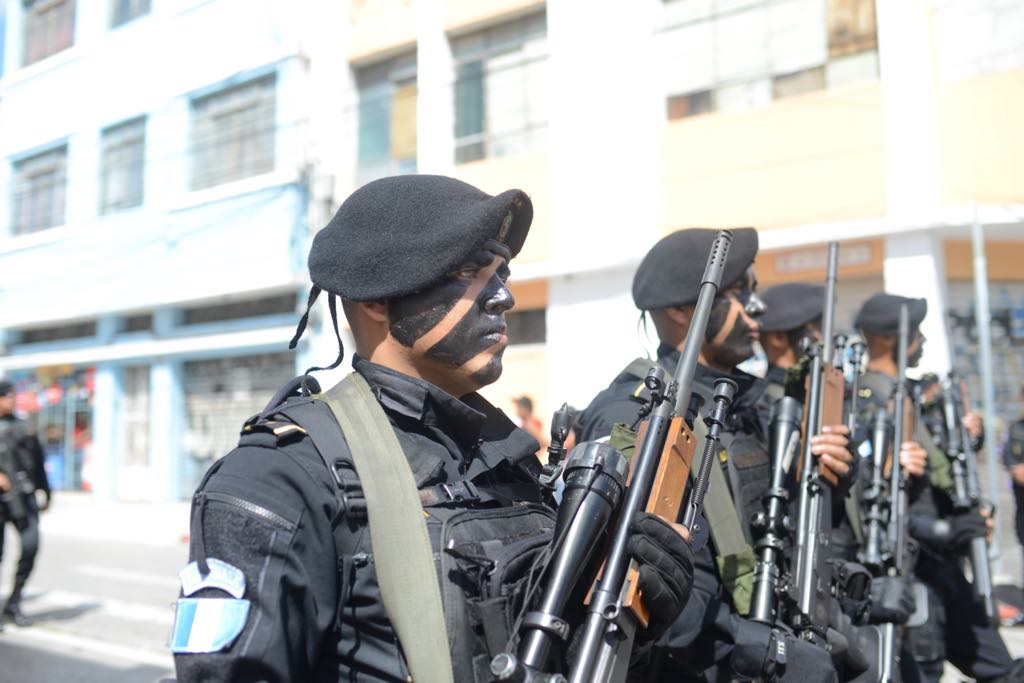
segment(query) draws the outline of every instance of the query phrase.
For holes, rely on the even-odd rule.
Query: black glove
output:
[[[977,511],[971,510],[949,518],[939,519],[929,519],[915,524],[913,528],[914,537],[940,550],[958,550],[968,545],[973,538],[986,536],[988,531],[985,520]]]
[[[643,595],[643,599],[651,614],[651,619],[647,629],[638,634],[638,638],[648,641],[658,638],[681,613],[689,597],[693,579],[693,556],[689,543],[667,523],[657,516],[642,512],[634,519],[630,528],[631,536],[628,542],[628,549],[632,557],[639,564],[639,586]]]
[[[768,681],[783,683],[837,683],[838,677],[829,652],[824,648],[796,637],[791,634],[772,629],[767,625],[742,619],[734,637],[733,651],[730,658],[730,666],[741,678],[752,679],[763,678]]]
[[[912,586],[902,578],[898,577],[881,576],[873,578],[871,584],[871,606],[869,619],[871,623],[886,623],[903,624],[907,622],[915,609],[915,601]]]
[[[952,529],[951,545],[957,549],[962,549],[969,545],[972,540],[979,537],[984,538],[989,531],[985,519],[976,509],[953,516],[949,521]]]

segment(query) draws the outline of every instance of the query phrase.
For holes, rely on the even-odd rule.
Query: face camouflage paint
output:
[[[515,304],[506,284],[509,273],[505,255],[482,249],[457,271],[435,286],[416,294],[389,302],[390,333],[399,343],[447,367],[462,369],[480,385],[492,383],[501,373],[501,356],[507,343],[504,313]]]
[[[734,367],[754,354],[753,348],[754,330],[748,317],[742,314],[742,304],[730,294],[726,293],[717,298],[711,311],[707,325],[705,339],[713,348],[715,362],[728,367]]]

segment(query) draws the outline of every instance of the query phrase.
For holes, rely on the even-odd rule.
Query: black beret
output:
[[[855,319],[855,326],[867,333],[888,336],[897,336],[899,332],[899,316],[900,306],[906,304],[908,308],[909,329],[911,333],[921,324],[927,313],[927,301],[923,299],[917,299],[881,293],[870,297],[862,306]]]
[[[655,244],[642,260],[633,280],[632,293],[635,304],[640,310],[651,310],[692,304],[697,301],[709,253],[718,230],[693,228],[671,233]],[[738,228],[731,230],[733,237],[725,266],[720,288],[725,289],[737,281],[753,262],[758,249],[758,235],[754,228]]]
[[[786,332],[797,329],[822,317],[825,303],[825,288],[820,285],[793,282],[777,285],[764,291],[760,296],[765,305],[766,311],[757,321],[762,332],[781,331]]]
[[[11,382],[4,380],[0,380],[0,396],[6,396],[11,395],[15,393],[14,386]]]
[[[323,290],[353,301],[368,301],[405,296],[432,284],[461,265],[490,239],[505,243],[513,257],[519,252],[526,238],[533,216],[532,202],[523,191],[514,189],[492,196],[464,182],[445,176],[413,174],[383,178],[364,185],[346,199],[328,224],[314,238],[308,261],[312,282]]]

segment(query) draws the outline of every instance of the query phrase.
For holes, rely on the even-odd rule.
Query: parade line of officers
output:
[[[451,177],[411,175],[376,180],[354,192],[313,240],[308,262],[313,287],[291,346],[298,342],[317,297],[326,297],[335,330],[340,309],[354,337],[353,374],[333,388],[318,386],[314,372],[341,364],[345,349],[324,368],[313,368],[283,388],[244,426],[238,447],[211,467],[193,497],[189,564],[183,570],[171,643],[179,681],[367,681],[480,682],[494,680],[488,664],[500,652],[514,651],[525,602],[536,594],[534,570],[551,543],[557,503],[551,486],[539,482],[538,443],[476,392],[499,378],[508,337],[504,314],[516,305],[508,286],[510,265],[527,238],[533,215],[531,199],[519,189],[492,196]],[[800,363],[806,340],[819,340],[825,293],[820,285],[785,284],[760,293],[756,274],[757,232],[735,229],[720,288],[713,302],[693,382],[694,392],[710,396],[714,380],[727,376],[739,385],[721,436],[719,463],[727,485],[707,495],[731,497],[741,531],[726,554],[713,527],[711,543],[694,553],[684,532],[644,512],[630,528],[629,550],[651,621],[638,635],[629,660],[631,681],[861,681],[873,653],[858,651],[858,629],[893,622],[902,633],[897,681],[938,681],[946,661],[980,682],[1024,681],[1024,662],[1012,658],[963,573],[965,548],[992,528],[985,511],[954,512],[950,502],[950,464],[921,419],[895,451],[910,484],[907,528],[917,555],[912,576],[877,576],[856,600],[837,593],[840,606],[827,643],[809,642],[781,625],[749,620],[752,563],[740,561],[759,540],[751,521],[763,508],[771,471],[768,424],[773,402],[782,396],[785,372]],[[655,243],[640,264],[631,288],[635,304],[658,335],[657,358],[624,368],[577,417],[573,436],[581,443],[607,437],[618,422],[634,426],[648,397],[644,369],[656,363],[673,373],[690,328],[714,231],[687,228]],[[870,414],[889,400],[897,376],[897,329],[900,306],[910,308],[909,366],[915,366],[925,341],[919,327],[927,312],[925,301],[880,293],[864,302],[854,322],[866,347],[856,429],[830,424],[809,439],[821,470],[834,478],[831,557],[835,576],[844,562],[856,561],[863,530],[854,504],[870,446]],[[583,607],[568,605],[566,645],[552,655],[552,671],[568,672]],[[760,379],[739,369],[759,340],[770,361],[767,377]],[[412,568],[421,543],[437,568],[426,577]],[[964,419],[978,447],[983,433],[975,415]],[[927,621],[904,628],[927,601]],[[580,343],[594,343],[593,330],[580,330]],[[403,489],[415,486],[411,508]]]

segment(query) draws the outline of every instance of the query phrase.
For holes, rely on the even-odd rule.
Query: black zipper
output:
[[[206,491],[203,494],[207,499],[231,505],[242,509],[248,513],[256,516],[278,527],[288,531],[294,530],[295,524],[275,512],[246,500],[228,494]]]

